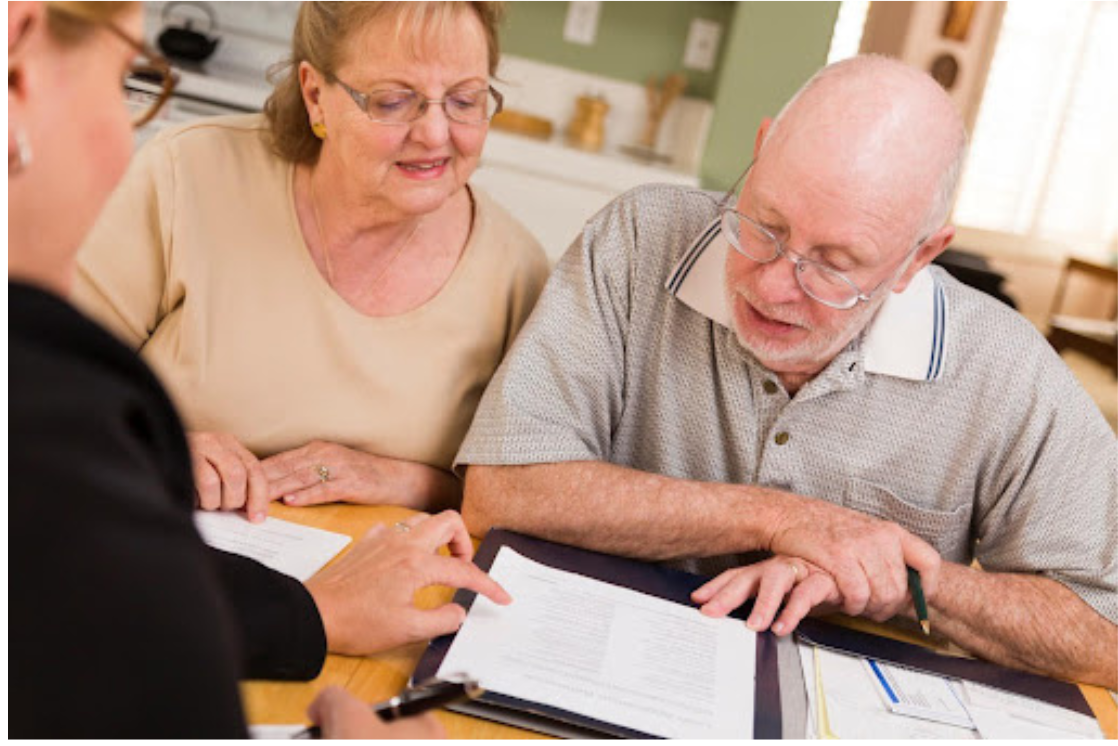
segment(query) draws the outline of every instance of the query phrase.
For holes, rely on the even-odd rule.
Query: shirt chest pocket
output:
[[[897,524],[931,544],[945,560],[956,562],[969,562],[972,555],[970,531],[971,506],[961,504],[950,510],[945,510],[918,505],[903,500],[884,487],[858,479],[849,479],[846,484],[843,497],[843,506]]]

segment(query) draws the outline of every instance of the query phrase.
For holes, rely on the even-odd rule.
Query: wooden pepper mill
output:
[[[566,131],[567,142],[572,146],[591,151],[599,151],[604,143],[605,117],[609,110],[608,102],[602,96],[580,96],[576,101],[576,108],[575,113]]]

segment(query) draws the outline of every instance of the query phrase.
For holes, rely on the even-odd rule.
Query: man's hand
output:
[[[309,707],[308,716],[321,730],[324,739],[425,739],[446,738],[445,731],[435,718],[429,714],[386,723],[373,713],[369,705],[352,696],[340,687],[332,686],[322,691]]]
[[[699,611],[708,616],[721,618],[755,596],[757,600],[746,624],[754,631],[763,631],[772,627],[772,631],[779,636],[790,634],[807,614],[819,606],[838,607],[842,600],[832,577],[811,563],[798,558],[779,556],[752,565],[727,570],[692,593],[692,600],[702,605]],[[783,611],[774,624],[773,620],[784,598],[788,599]]]
[[[919,572],[925,593],[934,594],[938,585],[942,559],[933,547],[897,525],[822,501],[786,494],[787,500],[772,531],[766,548],[775,554],[798,557],[808,560],[833,577],[842,599],[842,610],[850,616],[865,616],[876,621],[886,621],[906,609],[909,602],[906,565]]]
[[[397,532],[380,525],[374,527],[337,562],[323,569],[306,583],[323,619],[329,650],[336,653],[366,655],[417,641],[426,640],[457,630],[466,617],[462,606],[450,602],[436,609],[420,610],[412,601],[418,589],[433,585],[442,585],[473,590],[502,605],[510,604],[511,598],[500,586],[471,562],[473,546],[460,516],[451,510],[434,516],[416,515],[405,522],[408,532]],[[450,557],[438,555],[438,548],[449,544]]]

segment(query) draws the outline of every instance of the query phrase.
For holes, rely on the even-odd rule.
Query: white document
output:
[[[880,697],[887,708],[893,713],[973,729],[974,723],[952,685],[952,679],[929,673],[920,672],[872,659],[863,659]]]
[[[752,736],[757,635],[739,620],[706,618],[698,610],[534,562],[504,546],[499,551],[489,572],[515,599],[504,608],[479,595],[439,670],[440,677],[463,672],[479,680],[484,689],[561,709],[656,736],[672,738],[748,738]]]
[[[816,653],[821,676],[823,702],[831,732],[838,738],[887,739],[938,738],[962,739],[1103,738],[1096,719],[1048,703],[966,681],[951,679],[950,684],[953,693],[977,730],[900,715],[890,711],[886,697],[879,696],[880,682],[861,657],[843,654],[800,643],[799,648],[809,699],[808,737],[822,737],[820,700],[814,686]],[[905,671],[904,685],[912,692],[917,688],[932,693],[942,706],[945,698],[939,688],[946,680],[936,675]],[[914,684],[910,676],[925,677],[925,681]]]
[[[204,541],[212,547],[256,560],[268,567],[301,581],[306,581],[343,549],[352,539],[348,536],[269,517],[261,524],[252,524],[241,513],[196,511],[194,515],[195,524]]]
[[[249,725],[249,738],[255,740],[289,740],[306,730],[308,726],[300,724],[283,725],[281,724],[263,724],[259,725]]]
[[[960,682],[961,696],[983,739],[1102,739],[1104,735],[1096,719],[1049,703],[999,690],[971,682]]]
[[[834,737],[846,739],[973,739],[979,736],[973,729],[901,715],[890,711],[877,691],[878,685],[861,657],[843,654],[801,643],[798,645],[807,688],[809,720],[808,737],[820,737],[824,735],[820,726],[821,712],[825,709],[830,730]],[[819,661],[819,669],[821,694],[817,694],[815,660]],[[939,677],[928,676],[942,682]]]

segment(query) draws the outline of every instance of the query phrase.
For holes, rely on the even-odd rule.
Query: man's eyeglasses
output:
[[[485,123],[502,110],[503,96],[491,87],[450,92],[442,99],[429,99],[411,89],[381,90],[363,94],[336,77],[330,76],[333,82],[337,82],[373,122],[391,125],[407,125],[421,118],[431,104],[440,104],[448,119],[457,123],[475,125]]]
[[[766,228],[753,219],[730,206],[733,196],[751,168],[751,164],[719,204],[719,209],[722,232],[731,246],[740,254],[760,264],[765,264],[783,256],[794,264],[797,283],[804,293],[819,303],[838,310],[847,310],[862,302],[868,302],[887,281],[880,283],[867,293],[862,292],[858,285],[840,272],[822,263],[801,257],[787,249],[780,240]],[[908,252],[896,275],[908,264],[907,260],[927,239],[923,238]]]

